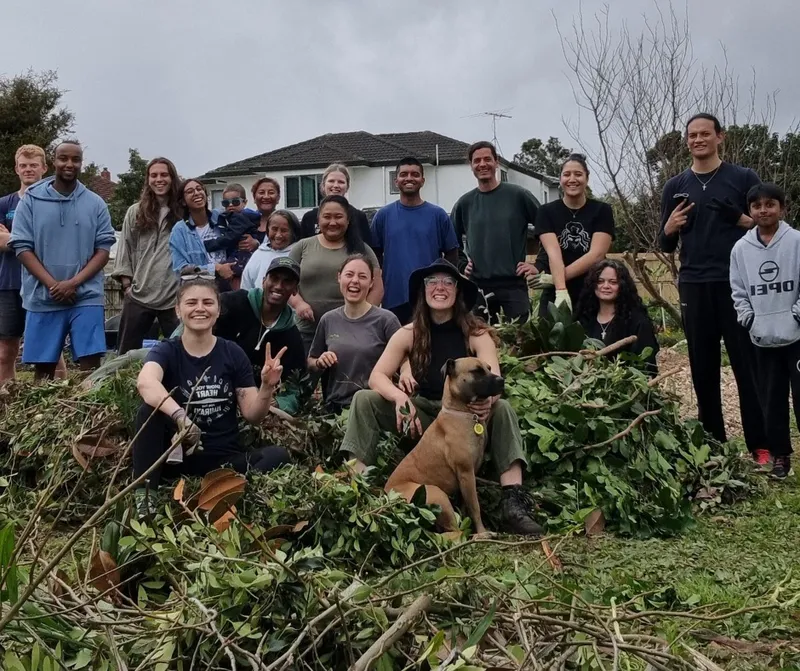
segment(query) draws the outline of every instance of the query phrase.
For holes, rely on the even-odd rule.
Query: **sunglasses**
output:
[[[180,278],[180,282],[183,283],[190,281],[199,280],[214,282],[215,280],[215,276],[205,271],[193,274],[181,275]]]
[[[245,201],[241,198],[237,198],[227,199],[222,199],[221,203],[224,208],[231,206],[237,207]]]

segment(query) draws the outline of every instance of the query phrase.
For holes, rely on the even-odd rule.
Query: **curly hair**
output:
[[[166,165],[171,182],[167,195],[166,205],[168,209],[167,220],[168,228],[171,229],[175,223],[183,218],[183,209],[180,203],[180,180],[175,165],[169,159],[162,157],[157,157],[148,162],[145,172],[145,182],[142,190],[138,209],[136,213],[135,226],[139,231],[143,231],[156,229],[160,222],[160,213],[161,207],[157,197],[149,185],[149,172],[154,165],[161,164]]]
[[[596,319],[599,308],[599,300],[595,293],[601,273],[607,268],[612,268],[616,273],[619,290],[615,305],[615,313],[613,322],[609,326],[609,338],[606,342],[614,342],[628,335],[632,316],[637,313],[646,311],[633,279],[627,267],[621,262],[611,259],[605,259],[593,265],[587,274],[576,312],[576,319],[583,323]]]
[[[412,330],[413,334],[411,350],[409,354],[409,362],[411,366],[413,376],[418,380],[426,379],[431,360],[431,312],[426,300],[424,285],[419,292],[414,305],[412,320]],[[469,355],[475,354],[471,350],[469,341],[470,337],[478,336],[488,333],[497,347],[500,342],[496,331],[484,321],[468,310],[460,290],[458,291],[454,305],[453,319],[459,326],[463,334],[466,350]]]

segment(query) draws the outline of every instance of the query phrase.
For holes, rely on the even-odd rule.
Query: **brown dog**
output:
[[[410,502],[420,486],[425,486],[427,503],[440,505],[441,511],[436,523],[445,531],[457,530],[455,513],[449,497],[459,491],[478,534],[486,534],[481,518],[476,487],[476,472],[482,463],[487,437],[485,423],[479,422],[476,416],[466,408],[469,403],[501,394],[504,388],[504,379],[494,374],[486,363],[476,358],[467,357],[447,361],[442,371],[445,381],[441,411],[423,435],[416,447],[403,459],[388,479],[385,491],[395,490]]]

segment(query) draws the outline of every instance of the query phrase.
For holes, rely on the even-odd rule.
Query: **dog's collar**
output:
[[[442,406],[441,411],[445,413],[469,418],[474,422],[473,430],[476,435],[483,435],[485,429],[483,424],[479,419],[477,414],[465,411],[461,411],[455,410]]]

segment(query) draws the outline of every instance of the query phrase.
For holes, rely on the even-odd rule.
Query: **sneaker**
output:
[[[789,456],[775,457],[771,473],[771,478],[782,480],[787,478],[792,472]]]
[[[761,448],[755,450],[753,456],[755,462],[759,470],[768,470],[772,463],[772,458],[770,452],[766,449]]]
[[[520,486],[512,486],[502,488],[501,511],[501,518],[504,529],[507,533],[518,535],[535,536],[542,536],[544,531],[541,525],[534,521],[532,514],[534,503],[531,495]]]

